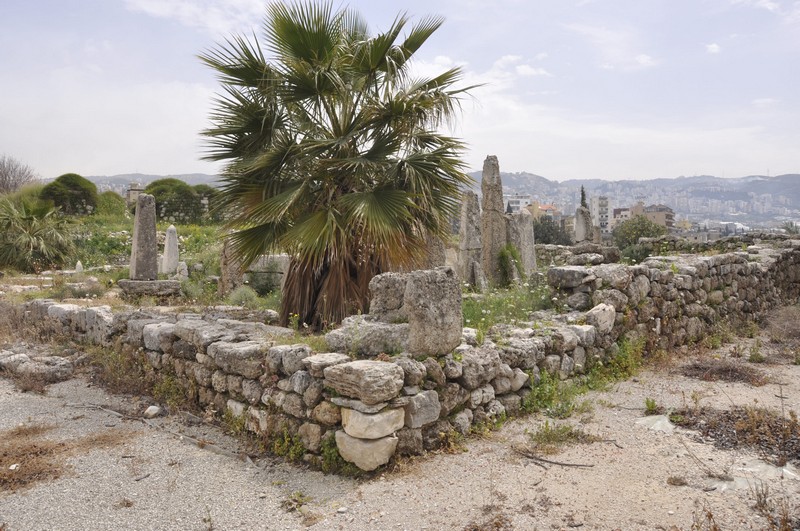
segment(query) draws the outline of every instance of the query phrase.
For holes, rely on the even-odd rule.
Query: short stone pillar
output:
[[[585,207],[579,207],[576,209],[575,220],[575,244],[587,241],[591,241],[593,238],[593,228],[590,210]]]
[[[168,275],[172,275],[176,274],[178,268],[179,258],[177,231],[174,225],[170,225],[166,232],[166,235],[162,260],[162,273]]]
[[[158,272],[158,258],[156,232],[156,210],[154,196],[147,194],[139,194],[137,199],[134,224],[130,270],[130,280],[156,280]]]

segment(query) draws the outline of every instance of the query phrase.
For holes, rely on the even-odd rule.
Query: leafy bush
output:
[[[621,250],[621,256],[626,262],[635,264],[636,263],[640,263],[651,255],[651,249],[645,246],[636,244],[635,245],[631,245]]]
[[[43,187],[41,194],[41,199],[52,202],[55,206],[60,207],[62,212],[69,215],[83,215],[93,213],[97,207],[98,196],[96,185],[78,174],[69,173],[61,176],[51,183]]]
[[[625,249],[630,246],[636,245],[641,237],[655,238],[664,235],[668,232],[666,227],[658,224],[641,215],[638,215],[631,219],[620,223],[614,228],[612,235],[615,243],[619,249]]]
[[[241,306],[249,308],[254,308],[258,303],[258,294],[254,289],[248,286],[242,285],[233,290],[230,294],[227,299],[228,304],[236,306]]]
[[[162,220],[196,223],[200,222],[203,214],[203,208],[200,196],[194,188],[183,181],[173,178],[164,178],[152,182],[144,189],[145,193],[153,195],[155,199],[158,218]]]
[[[572,245],[572,237],[565,231],[551,218],[546,216],[542,216],[537,220],[533,220],[535,240],[537,244]]]
[[[125,217],[127,213],[126,203],[124,198],[115,192],[109,190],[98,195],[96,214],[98,215],[114,217]]]

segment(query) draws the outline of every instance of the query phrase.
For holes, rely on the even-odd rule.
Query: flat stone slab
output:
[[[302,362],[308,370],[311,375],[316,378],[322,378],[324,369],[328,367],[352,361],[350,357],[344,354],[336,353],[322,353],[304,358]]]
[[[177,280],[134,280],[122,279],[118,281],[118,285],[126,295],[166,297],[169,296],[178,296],[181,292],[181,283]]]
[[[342,425],[345,432],[352,437],[363,439],[379,439],[392,434],[403,427],[405,414],[403,409],[386,409],[378,413],[372,414],[367,414],[354,410],[343,408],[341,409]]]
[[[389,400],[397,396],[403,387],[404,375],[402,368],[393,363],[369,360],[357,360],[324,369],[325,385],[332,388],[342,395],[358,399],[369,405],[375,404]]]

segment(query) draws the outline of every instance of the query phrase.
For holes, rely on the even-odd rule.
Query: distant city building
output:
[[[125,195],[126,201],[129,207],[137,203],[137,199],[139,194],[144,192],[144,188],[141,183],[136,182],[132,182],[129,187]]]
[[[631,218],[642,215],[651,221],[657,224],[665,227],[671,230],[674,228],[674,211],[669,207],[663,204],[644,206],[643,202],[639,202],[630,209]]]
[[[506,212],[514,213],[518,212],[523,208],[530,206],[532,204],[533,200],[531,195],[516,194],[512,195],[504,195],[503,200],[506,207]]]
[[[602,234],[610,234],[611,230],[612,230],[611,223],[609,200],[607,196],[600,196],[596,197],[592,197],[589,202],[589,207],[592,219],[593,226],[599,227]]]

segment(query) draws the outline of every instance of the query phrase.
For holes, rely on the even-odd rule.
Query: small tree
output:
[[[639,238],[646,237],[652,238],[664,235],[668,232],[667,228],[652,221],[643,215],[638,215],[617,225],[613,230],[612,235],[615,243],[619,249],[623,250],[638,243]]]
[[[16,191],[23,186],[37,181],[38,179],[33,169],[21,162],[9,156],[4,155],[0,157],[0,194],[4,194]]]
[[[61,176],[44,187],[41,194],[41,199],[52,202],[54,206],[59,207],[64,214],[73,215],[83,215],[92,213],[96,210],[98,196],[95,184],[75,173],[69,173]]]
[[[535,240],[537,244],[572,245],[572,238],[550,217],[543,216],[533,221]]]
[[[580,206],[584,208],[588,208],[588,206],[586,194],[585,190],[583,186],[581,186],[581,191]]]

